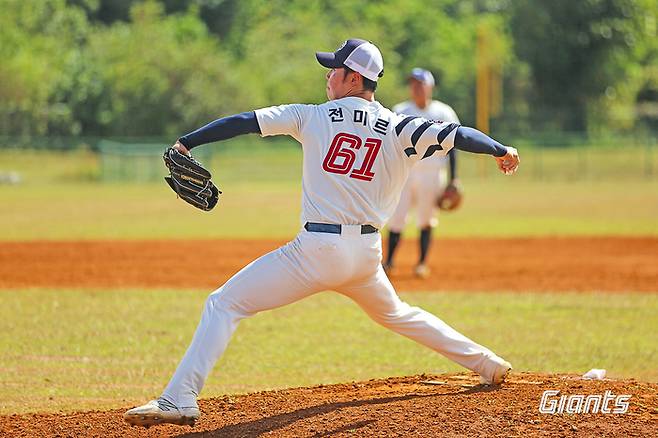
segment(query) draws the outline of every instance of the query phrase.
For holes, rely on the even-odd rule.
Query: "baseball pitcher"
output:
[[[147,426],[164,423],[193,425],[200,415],[197,399],[213,366],[225,350],[239,322],[257,313],[289,304],[324,290],[334,290],[350,298],[379,324],[430,348],[480,375],[483,383],[497,384],[503,381],[512,365],[488,349],[467,338],[430,313],[407,304],[398,297],[383,268],[380,230],[392,214],[413,164],[436,154],[445,155],[453,148],[494,156],[500,170],[507,174],[517,170],[519,158],[514,148],[504,146],[475,130],[455,123],[430,121],[422,117],[397,115],[376,101],[373,95],[384,70],[382,55],[374,44],[360,39],[349,39],[334,52],[317,52],[316,57],[320,64],[330,70],[326,73],[328,102],[318,105],[291,104],[264,108],[220,119],[180,138],[173,147],[185,155],[194,147],[248,133],[256,133],[262,136],[289,135],[302,144],[303,154],[301,229],[292,241],[250,263],[209,296],[193,339],[170,381],[159,398],[125,413],[124,418],[129,424]]]

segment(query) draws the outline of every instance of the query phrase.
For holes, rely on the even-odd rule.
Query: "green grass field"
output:
[[[190,291],[100,290],[37,290],[0,291],[0,413],[107,408],[130,405],[157,395],[166,383],[191,338],[207,293]],[[658,344],[655,335],[658,324],[658,294],[525,294],[407,293],[402,298],[435,313],[462,332],[507,357],[518,370],[583,373],[591,368],[606,368],[611,376],[657,381]],[[289,306],[256,316],[241,323],[225,356],[220,361],[207,384],[202,397],[274,388],[368,379],[387,376],[462,371],[460,367],[437,354],[373,323],[349,300],[334,293],[323,293]]]
[[[179,201],[164,182],[140,183],[102,183],[95,180],[98,172],[98,158],[90,153],[11,152],[2,156],[0,170],[12,169],[21,173],[24,183],[17,185],[0,185],[0,197],[4,206],[0,212],[0,240],[76,239],[223,238],[289,238],[299,230],[301,153],[295,149],[256,149],[250,153],[232,149],[213,160],[216,178],[224,192],[216,209],[210,213],[200,212]],[[446,236],[626,235],[658,235],[658,178],[618,176],[610,168],[613,159],[624,165],[621,157],[613,155],[599,167],[609,177],[574,180],[564,171],[578,159],[578,152],[571,151],[570,155],[558,157],[542,152],[542,166],[549,179],[536,179],[532,152],[523,163],[528,168],[511,177],[496,173],[493,162],[482,157],[463,158],[463,180],[466,195],[463,207],[456,213],[442,215],[440,232]],[[416,233],[412,220],[409,225],[409,235]],[[479,175],[480,169],[487,169],[485,174]]]

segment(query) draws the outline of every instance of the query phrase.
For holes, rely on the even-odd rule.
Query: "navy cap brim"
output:
[[[323,66],[327,68],[338,68],[344,66],[341,62],[336,59],[335,53],[331,52],[316,52],[316,57],[319,63]]]

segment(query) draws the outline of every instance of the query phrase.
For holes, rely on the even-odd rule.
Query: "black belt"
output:
[[[342,226],[339,224],[333,224],[321,223],[307,222],[304,226],[305,229],[310,232],[316,232],[337,234],[341,234]],[[361,234],[370,234],[378,232],[378,229],[371,225],[361,225]]]

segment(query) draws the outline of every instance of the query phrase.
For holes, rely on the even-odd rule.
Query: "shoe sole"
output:
[[[168,419],[160,415],[154,414],[133,414],[129,415],[124,415],[124,420],[132,426],[139,426],[147,428],[155,425],[164,424],[171,424],[183,426],[188,425],[193,428],[198,418],[194,417],[187,417],[183,416],[178,419]]]

